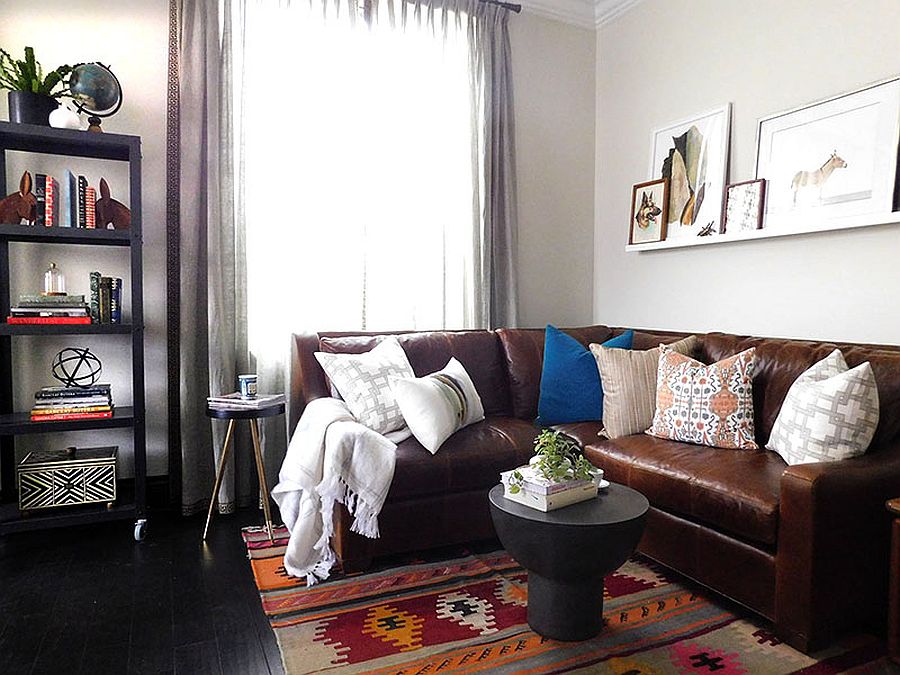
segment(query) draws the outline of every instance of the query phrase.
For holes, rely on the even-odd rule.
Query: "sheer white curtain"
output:
[[[479,308],[479,269],[482,253],[479,165],[481,137],[472,78],[471,25],[463,13],[410,7],[405,26],[386,4],[371,9],[370,22],[363,21],[362,8],[305,2],[249,2],[245,7],[239,110],[240,146],[243,158],[243,205],[246,233],[249,348],[261,365],[284,362],[290,333],[306,330],[366,330],[471,328],[486,322]],[[432,11],[431,22],[414,15]]]
[[[257,370],[262,392],[284,391],[290,333],[314,330],[452,329],[516,324],[514,135],[507,9],[473,0],[174,0],[179,77],[176,121],[179,132],[178,230],[181,298],[180,333],[182,504],[187,513],[201,506],[213,481],[208,447],[221,448],[221,430],[197,423],[206,394],[233,391],[237,372]],[[254,495],[248,466],[233,471],[230,460],[219,499],[222,510]],[[267,470],[271,485],[286,444],[282,420],[265,424]]]

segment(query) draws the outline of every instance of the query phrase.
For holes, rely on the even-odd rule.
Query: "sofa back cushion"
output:
[[[505,363],[499,341],[495,333],[490,331],[477,330],[473,331],[439,331],[398,334],[397,338],[404,350],[417,378],[441,370],[446,366],[451,357],[455,357],[469,374],[481,399],[485,415],[508,415],[510,411],[509,389]],[[337,353],[359,353],[368,351],[376,345],[382,334],[363,334],[319,333],[319,346],[321,351]]]
[[[900,347],[888,346],[871,346],[855,344],[738,336],[721,333],[710,333],[702,337],[698,355],[703,362],[712,363],[752,347],[756,347],[755,372],[753,387],[755,413],[756,441],[761,447],[767,443],[779,411],[790,387],[803,372],[826,357],[836,348],[840,349],[849,367],[853,368],[867,361],[871,364],[878,389],[880,404],[880,421],[871,445],[872,451],[883,445],[900,443]]]
[[[543,363],[544,329],[514,329],[502,328],[496,331],[499,336],[509,374],[509,386],[512,415],[520,419],[533,420],[537,416],[540,391],[540,382]],[[573,337],[587,348],[592,343],[601,343],[630,329],[627,328],[613,328],[601,325],[574,328],[563,328],[563,332]],[[643,350],[656,347],[661,343],[670,343],[689,334],[662,331],[654,332],[635,330],[633,338],[633,348]]]
[[[522,419],[533,420],[537,416],[543,360],[543,354],[545,333],[545,329],[516,329],[502,328],[496,331],[499,337],[509,375],[509,387],[512,416]],[[562,328],[563,332],[574,338],[586,348],[592,342],[602,342],[612,337],[613,331],[604,325],[579,328]]]

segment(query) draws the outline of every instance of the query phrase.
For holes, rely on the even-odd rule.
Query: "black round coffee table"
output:
[[[649,502],[640,492],[612,482],[608,488],[600,491],[597,498],[545,513],[506,499],[501,485],[494,486],[489,493],[493,521],[500,540],[510,555],[528,571],[528,623],[535,632],[547,638],[566,641],[580,641],[596,636],[602,628],[604,577],[621,566],[634,551],[643,533]]]

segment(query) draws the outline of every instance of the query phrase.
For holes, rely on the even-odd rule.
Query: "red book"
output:
[[[46,175],[45,194],[45,226],[48,227],[58,226],[58,215],[59,205],[57,204],[58,196],[58,183],[51,175]]]
[[[64,324],[68,325],[75,324],[83,325],[84,324],[90,324],[91,320],[89,316],[68,317],[54,317],[50,316],[46,317],[18,316],[9,316],[7,319],[7,324],[25,324],[32,325],[41,324],[60,325]]]
[[[78,413],[39,415],[31,415],[31,421],[66,421],[92,419],[100,419],[111,418],[113,414],[110,410],[109,412]]]
[[[96,204],[96,193],[94,187],[86,187],[85,204],[85,227],[91,229],[96,229],[96,224],[95,212]]]

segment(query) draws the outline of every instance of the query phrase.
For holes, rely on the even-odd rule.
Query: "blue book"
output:
[[[75,175],[67,169],[59,185],[60,190],[59,197],[59,227],[73,227],[76,216],[76,209],[77,205],[75,197],[77,193],[77,184]]]

